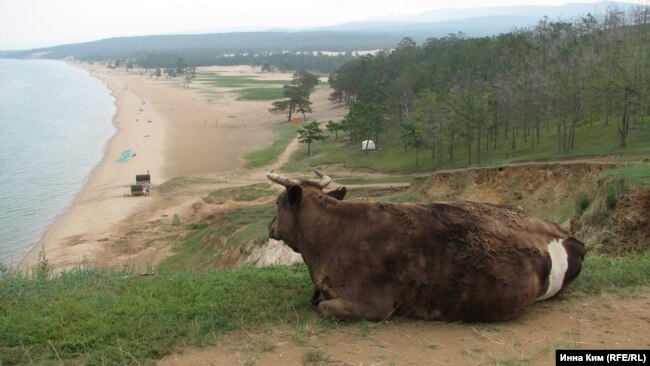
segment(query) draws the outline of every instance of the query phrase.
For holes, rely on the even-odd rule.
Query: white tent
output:
[[[376,150],[375,143],[371,140],[364,140],[363,142],[362,140],[362,145],[361,150],[364,151],[374,151]]]

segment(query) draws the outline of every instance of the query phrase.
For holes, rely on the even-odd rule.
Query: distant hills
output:
[[[522,28],[535,25],[542,17],[537,17],[505,15],[493,15],[454,20],[424,23],[416,22],[392,21],[386,21],[351,23],[325,28],[326,31],[383,33],[399,35],[411,37],[419,43],[424,41],[429,38],[438,38],[443,37],[451,33],[456,33],[461,32],[471,37],[475,37],[490,36],[511,31],[515,28]]]
[[[194,52],[209,49],[221,54],[228,53],[242,53],[296,51],[343,51],[363,49],[380,49],[393,47],[402,38],[397,34],[390,34],[378,32],[303,31],[297,32],[268,31],[244,32],[201,34],[187,34],[142,36],[113,38],[89,42],[19,51],[0,52],[0,56],[9,57],[25,58],[37,56],[46,58],[61,59],[70,57],[81,58],[125,57],[147,53]]]
[[[616,6],[622,10],[626,10],[636,5],[631,3],[608,1],[602,1],[597,3],[571,3],[560,6],[536,5],[507,6],[493,7],[484,7],[465,9],[441,9],[410,15],[399,16],[379,17],[368,19],[368,21],[391,21],[418,22],[422,23],[450,21],[481,17],[502,16],[524,17],[533,18],[537,20],[545,16],[551,19],[564,18],[564,19],[582,16],[588,13],[603,13],[612,6]]]
[[[369,32],[384,32],[390,34],[398,34],[407,35],[420,42],[432,37],[439,38],[452,33],[462,32],[468,36],[473,37],[491,36],[512,31],[515,28],[524,28],[533,26],[546,16],[552,21],[567,20],[584,16],[590,13],[594,15],[603,14],[610,8],[615,7],[623,11],[628,11],[638,5],[632,3],[608,1],[603,1],[596,3],[572,3],[560,6],[514,6],[488,7],[465,9],[444,9],[409,15],[371,18],[365,21],[318,28],[314,30]]]
[[[438,38],[453,33],[462,32],[471,37],[489,36],[535,25],[545,15],[551,20],[576,18],[589,14],[604,14],[607,9],[614,6],[625,12],[637,5],[630,3],[606,1],[592,4],[575,3],[562,6],[518,6],[479,8],[456,10],[438,10],[404,16],[373,18],[366,21],[307,29],[289,29],[269,31],[198,34],[164,35],[113,38],[96,41],[27,50],[0,52],[0,57],[26,58],[33,57],[60,59],[72,57],[81,59],[142,56],[149,53],[189,53],[209,50],[218,54],[293,51],[350,51],[394,48],[403,37],[411,37],[419,44],[432,37]]]

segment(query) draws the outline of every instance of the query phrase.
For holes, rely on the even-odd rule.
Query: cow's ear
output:
[[[287,194],[288,202],[292,205],[296,205],[300,203],[302,195],[302,188],[298,185],[294,184],[287,188]]]
[[[341,201],[343,200],[347,192],[347,189],[344,187],[340,187],[336,189],[327,193],[327,195]]]

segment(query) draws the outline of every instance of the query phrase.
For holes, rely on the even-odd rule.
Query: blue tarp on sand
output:
[[[130,149],[125,149],[122,153],[120,157],[116,160],[119,163],[124,163],[128,161],[133,155],[133,151]]]

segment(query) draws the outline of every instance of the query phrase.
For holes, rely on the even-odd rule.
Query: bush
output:
[[[578,196],[577,201],[577,209],[579,214],[582,215],[592,203],[592,197],[591,197],[587,194],[583,192]]]
[[[608,210],[613,210],[616,206],[618,202],[619,197],[625,192],[626,186],[623,180],[618,180],[606,185],[606,205]]]

